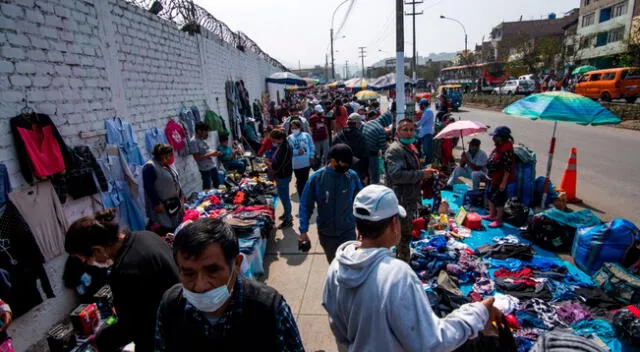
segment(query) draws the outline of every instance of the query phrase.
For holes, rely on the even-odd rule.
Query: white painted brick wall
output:
[[[119,80],[123,88],[122,97],[129,116],[122,116],[133,124],[138,142],[144,153],[144,130],[153,127],[165,128],[169,116],[176,116],[181,106],[197,106],[203,114],[207,107],[227,118],[224,84],[227,79],[243,80],[252,101],[265,90],[265,77],[278,70],[251,53],[239,52],[209,33],[191,36],[177,29],[175,25],[119,0],[10,0],[0,2],[0,162],[7,166],[13,188],[27,187],[20,173],[8,120],[19,113],[25,99],[39,112],[49,114],[68,145],[88,145],[94,149],[106,137],[102,136],[86,140],[79,138],[79,133],[104,129],[104,120],[115,115],[119,97],[108,69],[111,63],[109,50],[114,50]],[[56,287],[57,299],[47,301],[31,313],[17,320],[10,329],[18,351],[22,351],[34,342],[42,338],[51,325],[62,318],[72,304],[70,297],[61,287]],[[186,193],[197,191],[202,183],[193,158],[176,156],[176,163]],[[104,38],[99,27],[100,21],[110,21],[115,32],[113,38]],[[51,264],[52,282],[59,282],[62,259]],[[110,16],[98,16],[97,1],[106,1]],[[112,49],[104,45],[108,41],[115,43]]]

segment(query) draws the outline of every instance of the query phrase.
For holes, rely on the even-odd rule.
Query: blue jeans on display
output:
[[[370,180],[370,184],[378,184],[380,181],[380,166],[379,157],[377,156],[370,156],[369,159],[369,168]]]
[[[202,178],[203,190],[211,189],[213,184],[213,188],[218,188],[220,184],[220,180],[218,172],[218,169],[215,167],[211,169],[206,171],[199,170]]]
[[[289,186],[292,178],[291,176],[287,178],[276,179],[277,185],[277,192],[284,209],[284,217],[283,221],[288,221],[292,220],[292,208],[290,199]]]
[[[433,160],[433,134],[427,134],[422,137],[423,156],[425,157],[425,162],[426,164],[430,164]]]

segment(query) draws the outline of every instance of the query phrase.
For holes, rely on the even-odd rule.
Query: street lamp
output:
[[[465,54],[467,51],[467,34],[466,30],[464,26],[460,21],[453,18],[447,17],[443,15],[439,15],[441,19],[445,19],[453,21],[461,25],[465,35]]]
[[[331,57],[332,75],[332,79],[335,80],[335,72],[334,55],[334,51],[333,47],[334,41],[333,35],[334,27],[334,19],[337,12],[339,8],[350,0],[345,0],[339,4],[334,11],[332,16],[330,32]]]

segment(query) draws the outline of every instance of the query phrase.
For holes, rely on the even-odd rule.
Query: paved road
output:
[[[582,198],[586,207],[590,207],[603,220],[619,217],[629,219],[640,226],[640,132],[609,127],[582,126],[565,123],[558,123],[557,142],[551,179],[558,186],[572,147],[578,148],[578,182],[577,191],[578,197]],[[528,146],[537,154],[537,175],[544,175],[548,158],[548,149],[554,123],[546,121],[531,121],[526,119],[508,116],[500,112],[485,110],[466,108],[462,112],[453,114],[457,118],[480,121],[491,126],[508,125],[511,129],[515,140]],[[488,135],[480,135],[483,149],[489,153],[493,145]]]

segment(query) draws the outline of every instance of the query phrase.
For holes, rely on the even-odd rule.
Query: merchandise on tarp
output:
[[[640,239],[640,231],[634,224],[627,220],[623,219],[615,219],[607,223],[598,226],[579,228],[576,234],[571,253],[577,266],[589,274],[594,274],[605,263],[622,263],[626,261],[630,264],[634,262],[634,258],[626,258],[627,255]]]
[[[593,281],[605,292],[622,303],[629,304],[636,304],[640,303],[640,279],[626,270],[626,269],[615,263],[605,263],[593,276]]]
[[[449,204],[450,211],[435,218],[427,224],[425,229],[418,232],[411,243],[412,253],[410,264],[422,282],[435,314],[442,316],[470,301],[479,301],[497,293],[495,306],[503,308],[507,323],[512,330],[519,351],[528,351],[544,334],[565,332],[567,327],[571,327],[570,336],[581,336],[609,351],[621,352],[630,350],[623,340],[616,337],[611,321],[614,311],[637,298],[636,284],[640,279],[620,267],[594,279],[574,265],[522,237],[518,228],[505,224],[501,229],[485,228],[488,223],[483,220],[482,230],[471,230],[458,223],[466,213],[462,209],[469,186],[456,184],[451,191],[442,191],[442,201]],[[546,213],[559,224],[577,226],[596,223],[598,219],[586,212],[556,214],[554,210]],[[447,271],[448,279],[442,280],[442,271]],[[618,297],[622,291],[626,301],[620,301]],[[431,200],[423,200],[423,205],[429,205]],[[459,291],[463,295],[455,295]],[[439,287],[444,284],[446,289]]]

